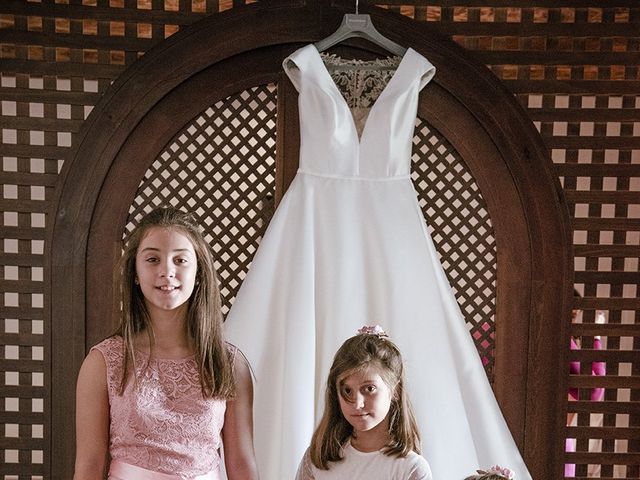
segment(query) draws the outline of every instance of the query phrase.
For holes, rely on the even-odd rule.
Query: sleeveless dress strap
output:
[[[314,53],[319,56],[317,52],[316,48],[312,43],[295,51],[283,60],[282,66],[284,71],[287,75],[298,92],[300,92],[301,84],[301,71],[306,69],[309,63],[311,57]]]

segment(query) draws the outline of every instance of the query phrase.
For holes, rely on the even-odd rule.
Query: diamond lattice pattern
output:
[[[204,228],[205,237],[215,251],[217,272],[220,278],[224,309],[226,313],[244,277],[273,210],[275,161],[277,88],[272,83],[252,88],[226,98],[209,107],[176,135],[149,168],[139,186],[126,226],[125,237],[129,234],[142,216],[158,206],[169,205],[192,212]]]
[[[489,214],[476,182],[461,157],[443,136],[421,119],[417,119],[414,139],[412,177],[427,224],[444,270],[469,328],[490,380],[492,376],[494,361],[495,321],[496,259],[495,239]]]

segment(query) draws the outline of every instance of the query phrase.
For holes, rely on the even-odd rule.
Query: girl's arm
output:
[[[85,359],[82,365],[78,376],[76,392],[76,455],[74,480],[103,480],[108,450],[109,436],[109,403],[107,385],[107,371],[105,361],[101,353],[96,350],[92,350]]]
[[[226,472],[228,480],[255,480],[259,479],[256,463],[253,442],[253,387],[250,369],[243,355],[235,355],[234,362],[234,372],[236,384],[236,396],[227,402],[224,424],[222,431]]]

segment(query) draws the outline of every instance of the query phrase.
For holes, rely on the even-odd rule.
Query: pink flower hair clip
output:
[[[477,475],[473,475],[466,478],[465,480],[515,480],[515,474],[508,468],[502,467],[495,465],[486,470],[477,470]]]
[[[478,470],[478,473],[482,475],[491,475],[498,476],[507,480],[514,480],[515,477],[513,472],[508,468],[495,465],[491,467],[486,471]]]
[[[379,337],[388,337],[388,335],[380,325],[366,325],[357,330],[358,334],[375,335]]]

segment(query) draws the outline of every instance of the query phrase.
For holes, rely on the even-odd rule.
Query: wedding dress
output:
[[[498,464],[512,468],[518,480],[531,478],[501,414],[466,325],[438,259],[410,178],[411,152],[419,92],[436,73],[432,64],[413,49],[408,50],[362,119],[360,133],[355,118],[315,46],[307,44],[284,60],[284,68],[299,93],[300,143],[299,169],[270,223],[226,320],[227,339],[247,355],[256,377],[254,409],[255,443],[261,477],[266,480],[292,479],[322,412],[328,371],[337,348],[363,324],[380,324],[402,351],[406,365],[408,388],[422,434],[423,454],[432,467],[434,480],[461,480],[479,468]]]

